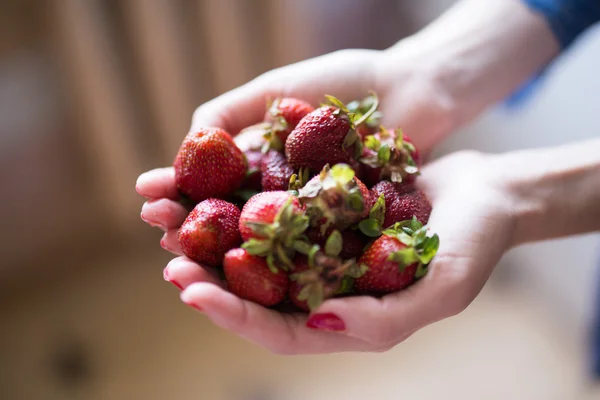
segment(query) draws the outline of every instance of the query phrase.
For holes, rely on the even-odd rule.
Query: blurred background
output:
[[[588,359],[590,318],[595,301],[599,235],[589,235],[517,248],[506,256],[479,298],[461,316],[430,326],[386,354],[346,354],[318,357],[277,357],[220,330],[180,302],[177,290],[163,281],[161,271],[171,257],[157,245],[162,233],[147,226],[138,218],[143,199],[135,194],[134,183],[139,172],[171,163],[197,105],[272,68],[346,47],[384,48],[419,29],[454,3],[448,0],[4,0],[0,2],[0,215],[3,226],[0,242],[0,398],[10,400],[99,399],[115,400],[156,399],[260,400],[340,399],[482,399],[549,400],[600,399],[600,390],[589,377]],[[600,30],[587,33],[570,52],[548,68],[535,93],[517,107],[498,106],[440,146],[438,156],[464,147],[494,152],[556,144],[597,135],[600,98]]]

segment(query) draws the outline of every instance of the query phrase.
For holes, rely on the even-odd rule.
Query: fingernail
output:
[[[203,312],[204,310],[198,305],[194,303],[190,302],[188,302],[184,301],[184,303],[193,308],[197,310],[198,311]]]
[[[167,230],[167,228],[161,224],[157,222],[147,218],[144,216],[143,211],[140,215],[141,219],[146,223],[153,227],[156,227],[166,232]]]
[[[171,251],[171,250],[168,246],[166,239],[166,234],[161,238],[160,243],[161,246],[164,250]]]
[[[339,317],[332,313],[323,313],[321,314],[315,314],[310,316],[306,324],[308,328],[323,330],[327,331],[340,332],[346,329],[344,321],[339,318]]]
[[[163,276],[164,280],[171,283],[179,289],[179,290],[183,290],[184,289],[183,286],[176,281],[170,278],[168,272],[168,268],[169,267],[165,268],[163,272]]]

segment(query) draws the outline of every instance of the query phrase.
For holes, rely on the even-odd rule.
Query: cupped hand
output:
[[[177,240],[177,231],[189,211],[177,202],[178,197],[172,168],[157,169],[141,175],[136,186],[138,192],[150,200],[142,208],[142,219],[166,231],[160,245],[180,257],[171,261],[164,271],[164,278],[183,290],[181,297],[184,302],[201,310],[216,324],[277,353],[291,354],[324,353],[343,351],[380,351],[392,347],[421,327],[462,310],[477,294],[510,241],[511,219],[498,202],[497,188],[484,177],[487,164],[486,158],[470,154],[460,154],[439,161],[425,168],[419,182],[434,204],[430,227],[441,237],[441,247],[428,275],[407,290],[378,299],[367,296],[328,300],[308,318],[305,314],[283,314],[241,299],[229,293],[213,269],[199,265],[183,256]],[[451,110],[441,89],[418,57],[403,59],[385,52],[349,49],[271,71],[240,87],[200,106],[194,114],[191,130],[201,126],[219,126],[235,134],[245,127],[260,121],[264,115],[266,98],[282,96],[297,97],[318,105],[324,94],[332,94],[344,101],[362,98],[372,89],[378,94],[386,126],[401,127],[411,136],[422,151],[427,152],[451,127]]]
[[[422,153],[427,153],[438,140],[450,131],[453,111],[442,87],[437,81],[433,68],[426,68],[427,56],[414,55],[403,57],[402,47],[397,46],[391,51],[355,50],[344,50],[269,71],[246,84],[222,95],[198,107],[194,114],[191,129],[206,126],[215,126],[223,128],[234,135],[244,128],[261,121],[264,116],[267,98],[285,97],[296,97],[317,105],[324,100],[324,94],[331,94],[346,102],[367,96],[370,91],[376,92],[380,100],[380,109],[383,113],[383,124],[392,128],[401,127],[413,140]],[[177,231],[189,211],[177,202],[178,194],[175,185],[173,167],[150,170],[139,177],[136,186],[138,193],[150,200],[143,206],[141,216],[144,221],[165,231],[161,246],[174,254],[183,255],[177,240]]]
[[[384,351],[399,343],[419,329],[431,323],[459,313],[467,307],[480,291],[503,253],[513,244],[514,218],[511,212],[511,195],[494,156],[470,152],[459,152],[438,160],[424,167],[418,183],[434,205],[429,224],[430,230],[440,235],[440,248],[429,268],[428,274],[409,288],[380,298],[361,296],[328,300],[309,315],[281,313],[241,299],[228,292],[213,269],[199,265],[183,256],[173,259],[164,270],[165,279],[182,289],[181,298],[183,302],[200,310],[216,324],[276,353],[285,354],[309,354],[348,351]],[[166,200],[159,200],[145,206],[145,210],[151,210],[164,226],[174,228],[181,223],[186,214],[170,207]],[[160,179],[156,179],[153,189],[157,193],[173,193],[173,184],[167,173],[163,172]]]

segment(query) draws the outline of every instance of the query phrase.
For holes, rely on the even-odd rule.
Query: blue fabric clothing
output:
[[[600,0],[521,0],[534,11],[542,15],[547,20],[548,25],[560,44],[562,50],[566,49],[586,30],[600,20]],[[531,96],[535,91],[543,76],[541,72],[527,82],[506,100],[505,104],[510,108],[517,108]]]
[[[560,43],[562,48],[566,48],[582,33],[588,28],[600,20],[600,0],[523,0],[531,9],[542,14],[546,19],[552,31]]]

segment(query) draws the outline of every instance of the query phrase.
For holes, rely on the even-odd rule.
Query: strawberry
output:
[[[269,105],[263,121],[272,124],[264,138],[269,142],[269,148],[279,151],[283,151],[286,140],[292,130],[295,128],[302,118],[315,109],[307,102],[293,98],[277,98]]]
[[[410,152],[410,154],[413,160],[417,167],[420,167],[422,164],[419,149],[414,145],[413,141],[406,133],[402,132],[404,145]]]
[[[266,257],[269,266],[274,272],[279,268],[287,270],[293,267],[292,260],[304,232],[309,227],[309,221],[296,197],[287,192],[281,191],[261,192],[254,196],[247,202],[242,210],[239,223],[239,227],[242,237],[245,242],[242,246],[251,254]]]
[[[358,264],[367,271],[354,281],[354,290],[358,293],[379,295],[389,293],[403,289],[427,273],[427,267],[435,255],[439,246],[439,239],[437,235],[427,236],[427,227],[414,219],[397,223],[391,228],[384,231],[382,236],[375,241],[360,258]]]
[[[367,238],[363,235],[357,230],[347,230],[342,233],[343,246],[340,255],[343,259],[358,258],[363,252],[367,243]]]
[[[362,254],[367,242],[367,238],[358,231],[356,230],[348,229],[341,232],[343,245],[340,255],[342,259],[358,258]],[[320,227],[311,227],[306,231],[306,235],[310,243],[316,244],[323,248],[324,248],[327,239],[334,231],[333,227],[331,227],[322,235]]]
[[[294,170],[288,162],[283,154],[273,150],[271,150],[262,158],[261,165],[261,169],[262,179],[261,183],[264,191],[284,191],[288,190],[291,176],[294,174]]]
[[[331,225],[342,230],[365,218],[368,214],[371,207],[371,196],[365,185],[356,177],[352,168],[345,164],[337,164],[330,169],[327,165],[319,175],[313,178],[299,190],[299,199],[307,208],[307,213],[311,219],[311,225],[321,225],[321,231],[323,235]]]
[[[252,301],[261,305],[269,307],[277,304],[284,300],[287,294],[289,285],[289,277],[282,271],[272,272],[264,258],[252,255],[247,250],[240,248],[235,248],[228,251],[225,255],[223,261],[224,274],[227,281],[227,286],[230,292],[241,298]]]
[[[432,206],[424,193],[410,184],[402,183],[394,183],[387,181],[381,181],[372,188],[371,192],[372,198],[378,198],[383,195],[385,202],[385,218],[383,224],[383,228],[387,228],[397,222],[412,219],[413,215],[422,225],[427,223],[432,210]]]
[[[382,126],[380,132],[373,135],[366,136],[363,141],[362,157],[358,160],[362,163],[362,176],[365,180],[367,184],[371,186],[382,180],[390,180],[393,182],[413,182],[419,173],[418,162],[421,160],[419,154],[412,142],[401,130],[389,131]]]
[[[242,185],[242,189],[252,190],[258,192],[262,191],[262,177],[261,166],[264,155],[261,151],[249,151],[244,153],[246,158],[248,167],[246,176],[244,181]]]
[[[245,128],[237,135],[233,139],[235,143],[241,151],[245,153],[249,151],[260,151],[266,143],[265,135],[270,126],[269,123],[262,123],[256,124]]]
[[[306,311],[311,311],[307,303],[306,299],[301,300],[298,298],[303,288],[304,287],[295,280],[291,279],[289,287],[288,296],[291,301],[295,306],[301,310]],[[294,261],[295,266],[294,269],[295,273],[299,274],[309,270],[308,262],[305,256],[298,256]]]
[[[415,218],[424,225],[428,222],[432,207],[423,192],[415,188],[413,184],[405,182],[395,183],[388,181],[381,181],[372,188],[371,193],[372,199],[377,199],[374,204],[369,213],[369,218],[365,219],[358,224],[360,231],[367,236],[372,237],[379,237],[383,229],[389,227],[398,222]]]
[[[288,137],[285,144],[285,152],[289,162],[294,168],[309,168],[314,171],[319,171],[328,163],[334,164],[343,163],[349,164],[362,154],[360,138],[354,129],[354,119],[352,115],[343,103],[331,96],[326,96],[334,106],[323,106],[306,115],[298,124]]]
[[[240,245],[241,241],[239,226],[240,210],[234,205],[223,200],[211,198],[198,203],[185,220],[178,232],[178,239],[184,254],[191,259],[200,263],[216,266],[221,264],[224,254],[229,250]]]
[[[329,237],[322,249],[317,245],[312,246],[311,250],[307,252],[308,256],[298,255],[294,261],[294,273],[290,276],[291,282],[289,295],[292,302],[302,310],[315,310],[325,299],[349,292],[354,278],[360,277],[366,271],[358,266],[354,259],[348,260],[343,260],[339,257],[342,250],[342,234],[335,229]]]
[[[184,140],[174,161],[175,177],[177,188],[181,193],[196,203],[211,197],[219,198],[227,196],[237,189],[241,184],[246,173],[247,167],[242,151],[237,147],[229,134],[221,128],[202,128],[195,132],[189,133]]]
[[[261,161],[264,155],[261,149],[265,146],[266,142],[265,135],[268,125],[263,123],[248,127],[241,131],[238,135],[234,137],[234,141],[246,157],[248,168],[246,176],[241,188],[247,190],[261,191]]]
[[[372,93],[371,95],[361,100],[356,100],[346,104],[349,111],[355,114],[355,118],[363,122],[356,123],[355,126],[356,131],[362,139],[369,135],[373,135],[379,131],[380,121],[382,116],[381,112],[377,110],[379,102],[376,94]]]

